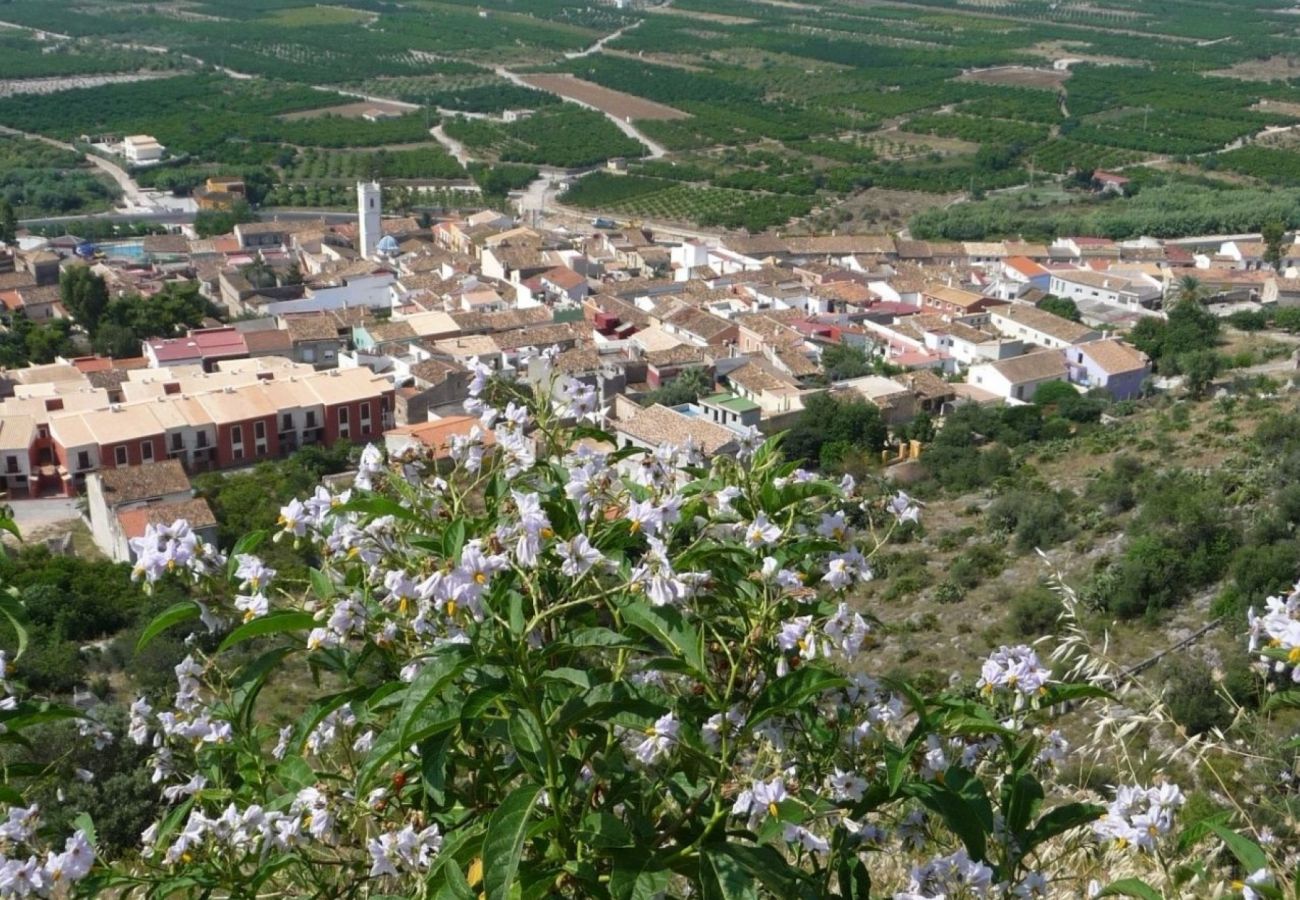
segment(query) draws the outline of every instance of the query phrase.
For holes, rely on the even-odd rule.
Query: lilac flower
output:
[[[759,513],[752,522],[745,527],[744,540],[746,546],[752,549],[776,542],[781,537],[781,529],[770,521],[764,513]]]
[[[1024,697],[1034,697],[1044,690],[1051,673],[1041,665],[1035,652],[1029,646],[1020,645],[1013,647],[1000,647],[984,662],[977,685],[987,694],[1002,689],[1013,691]]]
[[[780,814],[779,804],[789,799],[782,778],[776,778],[769,782],[754,781],[750,788],[741,792],[734,803],[730,814],[737,817],[748,816],[749,826],[752,830],[766,817],[778,818]]]
[[[556,551],[564,561],[561,566],[561,572],[567,576],[574,578],[580,577],[598,564],[604,562],[604,556],[595,548],[591,545],[587,537],[583,534],[579,534],[568,542],[561,543],[556,546]]]
[[[636,759],[644,765],[651,765],[667,755],[676,741],[680,725],[671,712],[660,717],[646,729],[642,739],[636,742],[632,752]]]

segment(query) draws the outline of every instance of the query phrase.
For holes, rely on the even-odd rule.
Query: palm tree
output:
[[[1203,302],[1207,293],[1205,287],[1195,275],[1184,275],[1179,281],[1175,292],[1168,306],[1169,310],[1183,302],[1189,301],[1199,303]]]

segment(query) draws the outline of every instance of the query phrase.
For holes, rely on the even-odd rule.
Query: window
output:
[[[261,441],[266,439],[266,425],[264,421],[257,421],[254,426],[255,430],[255,440]]]
[[[19,464],[18,457],[13,455],[6,456],[6,471],[9,473],[19,473]]]
[[[124,446],[117,446],[115,449],[115,464],[119,466],[125,466],[128,462],[127,448]]]
[[[316,413],[310,410],[306,412],[306,418],[305,420],[307,428],[313,428],[317,427],[316,418]]]
[[[361,418],[361,428],[362,432],[369,432],[371,429],[371,407],[369,402],[363,402],[360,408]]]
[[[293,429],[293,418],[291,413],[285,413],[282,417],[281,431],[289,431]]]
[[[77,468],[80,470],[84,470],[90,468],[90,460],[88,451],[78,451]]]
[[[178,432],[172,434],[172,450],[184,450],[184,438],[182,434]]]
[[[141,457],[143,461],[152,461],[154,458],[153,445],[151,441],[145,441],[141,443]]]
[[[350,437],[349,418],[349,411],[346,406],[342,406],[337,409],[337,418],[339,433],[339,437],[346,438]]]
[[[208,444],[208,440],[206,431],[199,431],[197,435],[196,447],[200,449],[206,448]]]
[[[44,425],[40,425],[38,428],[38,437],[41,439],[49,439],[49,432],[48,427]]]
[[[234,425],[231,430],[231,438],[232,446],[242,448],[243,438],[241,425]]]

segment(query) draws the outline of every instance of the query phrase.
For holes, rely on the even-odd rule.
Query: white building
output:
[[[968,370],[966,382],[991,392],[1011,402],[1031,402],[1038,387],[1052,381],[1067,381],[1067,372],[1063,355],[1059,350],[1043,350],[1021,356],[973,366]]]
[[[136,164],[152,162],[156,162],[162,159],[165,149],[154,137],[147,135],[135,135],[124,138],[122,145],[123,154],[128,161]]]
[[[380,184],[376,182],[357,182],[359,229],[359,243],[358,250],[365,259],[375,258],[382,233],[382,197]]]

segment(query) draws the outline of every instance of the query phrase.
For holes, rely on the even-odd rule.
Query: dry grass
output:
[[[1069,71],[1062,71],[1014,66],[1008,66],[972,71],[959,76],[958,80],[975,82],[1000,86],[1031,88],[1050,90],[1058,90],[1070,76]]]
[[[376,110],[397,115],[405,115],[413,110],[409,107],[382,101],[361,101],[357,102],[289,113],[278,117],[284,120],[289,121],[317,118],[330,115],[348,118],[361,118],[368,112]]]
[[[1300,76],[1300,56],[1286,55],[1276,55],[1265,59],[1247,60],[1226,68],[1213,71],[1207,74],[1253,81],[1285,81]]]

